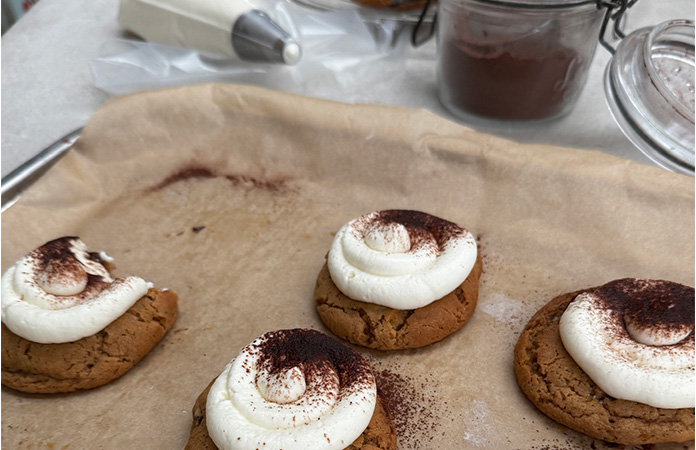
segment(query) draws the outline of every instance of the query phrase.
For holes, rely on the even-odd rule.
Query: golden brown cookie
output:
[[[2,384],[20,391],[31,393],[63,393],[94,388],[105,384],[121,376],[141,360],[164,336],[173,325],[177,316],[177,295],[172,291],[151,289],[124,314],[100,332],[74,342],[55,344],[44,344],[32,342],[13,333],[3,324],[2,329]]]
[[[514,351],[514,370],[520,388],[535,406],[550,418],[572,429],[594,438],[618,444],[631,445],[653,444],[664,442],[683,442],[694,438],[694,408],[672,409],[663,409],[636,402],[613,398],[602,391],[565,350],[559,332],[559,320],[569,304],[581,291],[557,296],[533,316],[521,334]]]
[[[390,350],[422,347],[438,341],[459,329],[474,312],[478,297],[478,284],[482,269],[480,253],[470,273],[463,283],[448,295],[426,306],[412,310],[399,310],[351,299],[342,293],[332,281],[326,263],[322,268],[317,279],[314,297],[316,308],[322,321],[334,334],[352,343],[366,347],[381,350]]]
[[[367,428],[346,450],[392,450],[396,448],[396,434],[394,425],[388,412],[384,407],[381,400],[378,396],[373,416]],[[206,404],[208,393],[212,385],[212,381],[205,390],[198,397],[193,408],[193,420],[190,433],[190,438],[184,450],[217,450],[218,448],[209,436],[206,424]]]

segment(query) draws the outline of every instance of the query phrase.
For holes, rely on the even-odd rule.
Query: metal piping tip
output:
[[[232,44],[235,52],[242,60],[257,62],[278,63],[292,65],[296,64],[301,60],[302,52],[300,45],[265,13],[259,10],[251,10],[238,18],[233,27],[231,35]]]
[[[289,41],[291,42],[286,42],[282,52],[282,56],[285,64],[289,65],[293,65],[297,64],[301,60],[302,54],[302,50],[299,44],[294,41]]]

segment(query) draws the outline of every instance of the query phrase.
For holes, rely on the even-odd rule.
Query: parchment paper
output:
[[[264,332],[280,328],[309,327],[326,331],[312,305],[314,284],[335,231],[348,220],[374,210],[393,208],[422,210],[459,223],[478,236],[484,264],[478,308],[468,324],[453,335],[424,349],[386,353],[361,350],[377,368],[404,377],[404,395],[412,396],[421,409],[401,421],[400,448],[447,449],[532,449],[609,448],[554,423],[536,410],[519,391],[512,370],[512,350],[520,331],[534,312],[554,296],[623,277],[651,277],[694,285],[694,179],[591,151],[521,145],[470,130],[424,111],[333,103],[244,86],[206,85],[133,95],[111,101],[95,114],[73,150],[17,203],[2,215],[2,270],[6,270],[19,256],[51,239],[65,235],[78,235],[94,250],[104,250],[116,259],[117,275],[135,274],[180,294],[180,315],[173,331],[133,370],[101,389],[64,395],[37,396],[2,389],[2,448],[9,449],[178,449],[187,442],[193,401],[239,349]],[[692,443],[661,448],[694,448]]]

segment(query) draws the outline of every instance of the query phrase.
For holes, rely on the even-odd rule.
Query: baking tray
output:
[[[1,211],[3,212],[18,200],[22,192],[28,188],[56,163],[63,156],[70,150],[80,136],[82,127],[68,134],[51,145],[7,175],[2,178],[1,189]]]
[[[693,285],[694,179],[595,152],[547,146],[527,146],[476,132],[425,111],[369,105],[349,105],[245,86],[218,84],[148,92],[112,100],[95,113],[72,149],[2,215],[2,264],[5,269],[29,250],[61,235],[79,235],[92,249],[105,251],[116,260],[118,275],[137,275],[178,293],[180,315],[174,328],[144,360],[121,378],[95,390],[57,396],[24,395],[2,387],[2,447],[10,449],[181,449],[187,440],[195,399],[241,347],[268,330],[301,327],[325,331],[312,302],[314,285],[335,232],[348,220],[375,209],[420,209],[461,224],[478,236],[484,267],[476,312],[462,329],[442,341],[422,349],[386,353],[358,349],[397,392],[410,400],[397,414],[400,449],[551,449],[612,448],[564,429],[540,413],[521,394],[512,374],[512,348],[522,328],[536,310],[556,295],[626,276],[664,278]],[[684,450],[684,444],[655,449]]]

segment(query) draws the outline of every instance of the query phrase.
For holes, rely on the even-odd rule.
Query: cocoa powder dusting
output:
[[[77,277],[84,276],[85,272],[82,265],[72,252],[71,249],[72,241],[80,239],[75,236],[66,236],[50,241],[32,252],[33,256],[37,258],[40,263],[40,270],[44,270],[50,267],[50,270],[60,276],[67,279],[76,279]],[[86,289],[101,290],[108,284],[99,276],[87,273],[88,280],[88,284]]]
[[[371,360],[379,395],[385,407],[390,414],[395,425],[398,442],[398,448],[413,449],[426,449],[431,448],[430,442],[439,431],[442,420],[453,415],[447,409],[447,405],[437,394],[433,389],[436,384],[435,379],[417,379],[401,373],[398,367],[390,368],[381,368],[379,362]]]
[[[610,282],[596,289],[594,293],[599,298],[612,310],[624,317],[630,318],[632,322],[650,328],[668,331],[679,330],[685,327],[693,329],[694,325],[695,304],[694,299],[694,288],[668,281],[660,280],[647,280],[627,278]]]
[[[361,355],[334,339],[316,330],[304,329],[291,329],[271,332],[263,336],[267,337],[254,350],[260,352],[262,361],[270,367],[269,373],[279,373],[294,367],[303,367],[306,375],[312,376],[313,372],[319,375],[328,370],[334,370],[338,375],[342,389],[349,389],[370,381],[370,367]]]
[[[463,234],[465,230],[457,224],[423,212],[410,210],[385,210],[379,212],[374,221],[379,224],[388,225],[395,223],[401,224],[407,229],[413,248],[417,247],[420,242],[434,238],[440,250],[442,250],[449,239]]]
[[[48,242],[34,251],[35,256],[41,261],[42,266],[46,266],[50,261],[54,264],[64,264],[68,266],[77,261],[70,249],[72,241],[73,241],[79,238],[75,236],[66,236]]]
[[[83,277],[87,277],[87,283],[84,289],[78,294],[69,296],[62,296],[56,297],[66,301],[75,301],[79,302],[109,287],[110,283],[100,276],[86,272],[81,263],[71,251],[72,242],[79,239],[79,237],[73,236],[66,236],[48,242],[30,253],[28,257],[35,258],[38,264],[38,272],[47,272],[44,274],[54,281],[62,279],[76,281]],[[113,282],[115,283],[119,282],[119,278]],[[101,263],[100,259],[96,260]]]
[[[484,245],[484,235],[479,233],[476,237],[477,248],[477,252],[481,255],[481,258],[484,262],[481,269],[481,273],[484,274],[487,272],[487,265],[485,262],[489,259],[486,245]]]

